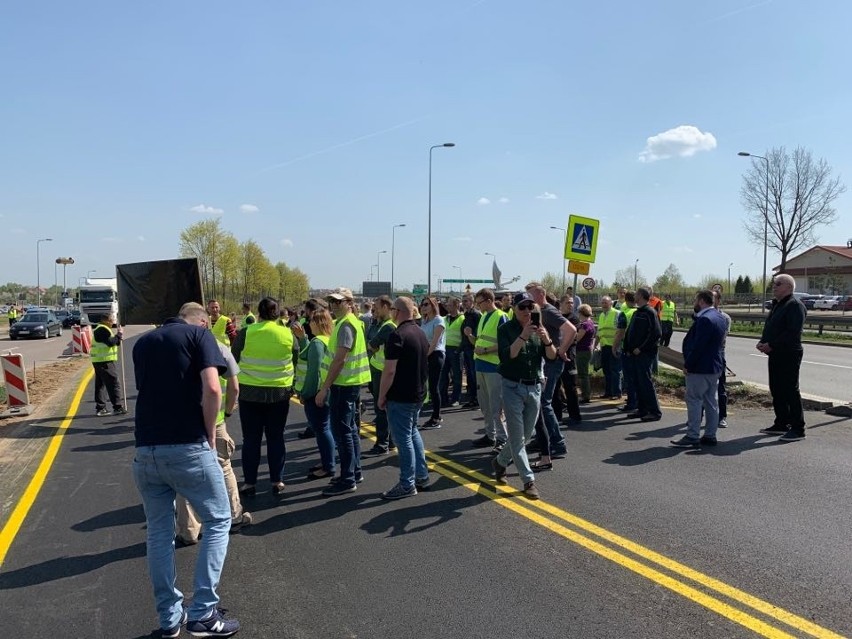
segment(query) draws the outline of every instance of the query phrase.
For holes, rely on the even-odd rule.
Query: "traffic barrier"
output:
[[[32,409],[29,403],[29,399],[25,369],[22,355],[9,353],[0,356],[5,383],[8,409],[0,414],[0,418],[10,417],[30,414]]]
[[[72,355],[83,354],[89,354],[91,347],[91,328],[87,326],[83,327],[76,325],[72,327],[72,343],[73,347],[72,351]]]

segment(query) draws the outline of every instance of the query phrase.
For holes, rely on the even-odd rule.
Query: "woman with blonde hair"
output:
[[[315,435],[321,463],[310,468],[307,479],[319,479],[333,476],[335,471],[335,445],[331,430],[328,397],[322,408],[316,405],[315,398],[320,387],[321,364],[325,355],[333,328],[333,319],[327,309],[319,308],[308,315],[308,327],[314,337],[309,340],[303,327],[296,323],[291,329],[299,341],[300,349],[299,361],[297,365],[297,383],[296,390],[300,395],[309,426]]]

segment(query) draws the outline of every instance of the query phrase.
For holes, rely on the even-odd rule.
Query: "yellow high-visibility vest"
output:
[[[483,313],[479,321],[476,339],[475,347],[486,348],[495,348],[498,342],[497,333],[498,328],[501,318],[507,316],[504,312],[496,308],[493,312],[487,313]],[[497,365],[499,364],[499,355],[495,350],[493,353],[474,355],[474,358]]]
[[[385,366],[385,360],[384,343],[378,347],[378,350],[369,358],[370,365],[380,371],[383,371]],[[385,320],[379,328],[379,332],[388,324],[395,328],[397,326],[392,319]]]
[[[230,346],[230,341],[226,333],[226,330],[229,319],[224,315],[220,315],[219,319],[215,323],[210,326],[210,329],[216,339],[227,346]]]
[[[446,347],[451,348],[457,348],[461,346],[462,342],[462,326],[464,322],[464,314],[459,314],[456,318],[448,322],[447,323],[445,342]]]
[[[270,320],[265,320],[248,326],[246,330],[245,346],[240,355],[240,371],[238,378],[240,384],[261,387],[288,387],[294,384],[293,337],[290,329]]]
[[[666,321],[673,322],[674,320],[676,307],[674,302],[667,301],[663,303],[662,308],[661,317],[661,321]]]
[[[101,362],[117,361],[118,357],[118,346],[110,346],[94,339],[94,333],[100,328],[108,329],[111,338],[114,334],[111,327],[100,322],[96,327],[92,334],[93,336],[90,351],[90,361],[94,363]]]
[[[601,346],[613,346],[616,329],[618,310],[612,309],[608,312],[601,312],[598,318],[598,338]]]
[[[336,321],[332,335],[321,367],[321,379],[324,384],[337,349],[337,343],[339,332],[344,323],[350,324],[355,329],[355,343],[344,361],[344,365],[333,384],[337,386],[360,386],[370,382],[369,362],[363,326],[363,322],[351,312],[342,318]]]

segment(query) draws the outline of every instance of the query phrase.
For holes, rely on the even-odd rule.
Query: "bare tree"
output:
[[[838,218],[832,203],[847,189],[838,176],[832,176],[832,170],[825,159],[814,160],[810,151],[798,146],[790,157],[784,146],[770,150],[766,155],[768,163],[757,159],[753,160],[751,169],[744,175],[741,190],[741,201],[749,215],[743,223],[744,231],[751,242],[760,246],[764,245],[764,214],[768,223],[768,245],[778,251],[781,257],[780,269],[784,271],[789,255],[799,248],[813,245],[817,240],[816,231],[819,226],[832,224]],[[766,211],[767,171],[768,169],[768,211]]]

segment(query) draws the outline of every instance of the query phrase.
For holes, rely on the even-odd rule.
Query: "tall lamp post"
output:
[[[392,226],[392,232],[391,269],[391,295],[393,295],[393,291],[395,287],[394,272],[395,250],[395,229],[400,227],[404,227],[406,226],[405,222],[400,224],[397,224]]]
[[[451,267],[458,270],[458,279],[463,280],[462,271],[461,267],[459,266],[454,265]],[[460,287],[460,291],[461,293],[463,283],[462,281],[459,285]]]
[[[429,148],[429,178],[428,201],[428,234],[427,277],[427,296],[431,294],[431,262],[432,216],[432,153],[433,149],[445,147],[450,148],[455,146],[455,143],[449,142],[437,145],[434,145]]]
[[[730,296],[731,292],[731,268],[734,264],[732,261],[728,266],[728,293]]]
[[[563,247],[562,252],[563,256],[562,273],[562,291],[564,292],[566,289],[566,267],[564,255],[565,245],[567,242],[567,232],[565,228],[558,227],[554,226],[550,226],[550,229],[563,231]]]
[[[37,306],[41,306],[40,276],[40,242],[48,242],[52,241],[52,238],[43,238],[37,240]]]
[[[378,265],[376,263],[375,265],[371,265],[371,268],[370,281],[373,281],[373,278],[375,271],[374,269],[377,269]]]
[[[634,292],[637,290],[638,286],[638,266],[639,258],[636,258],[634,265]]]
[[[768,216],[769,194],[769,160],[765,157],[742,151],[737,156],[762,159],[765,163],[765,197],[764,220],[764,241],[763,264],[762,299],[761,313],[766,313],[767,287],[767,262],[768,240]]]
[[[389,252],[386,250],[382,250],[377,252],[377,282],[381,281],[380,276],[380,258],[381,254],[386,254]]]

